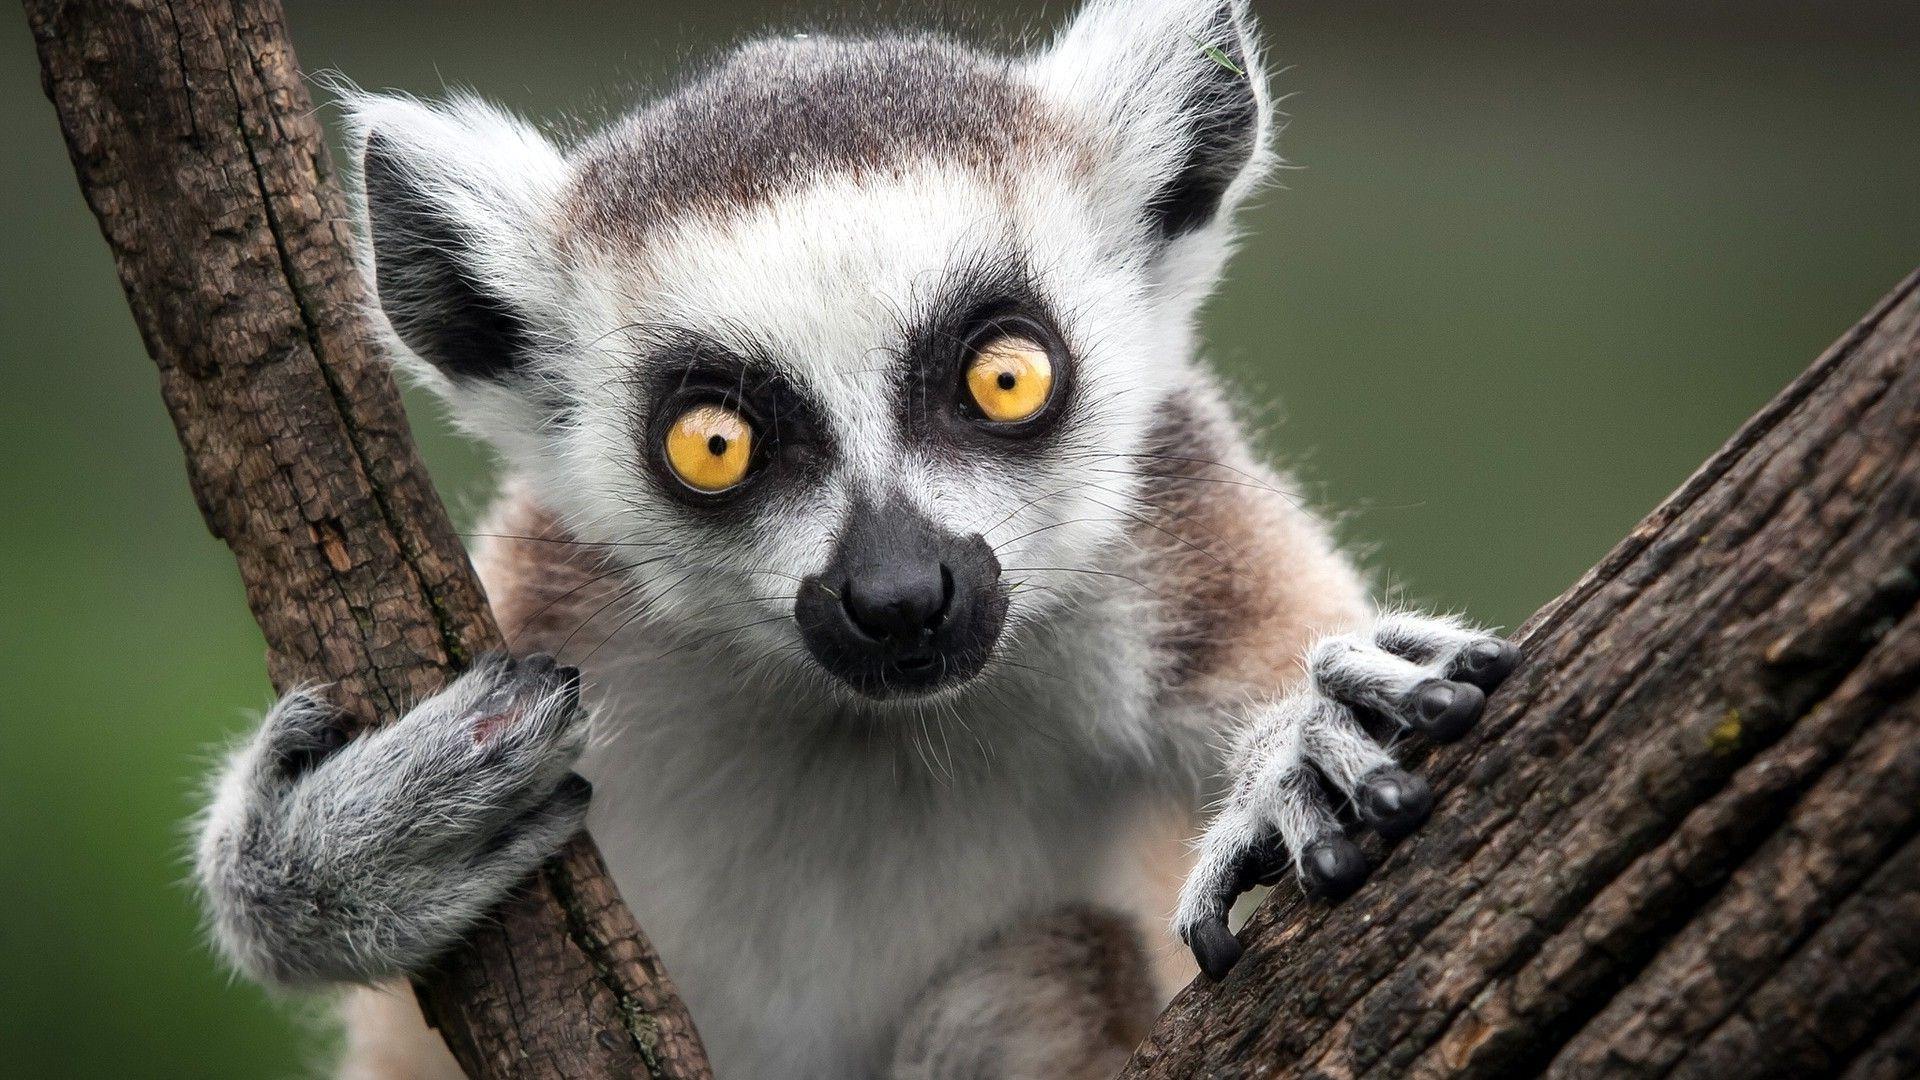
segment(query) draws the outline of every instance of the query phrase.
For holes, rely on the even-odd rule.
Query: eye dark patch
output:
[[[640,357],[633,378],[640,402],[633,423],[634,442],[645,469],[670,496],[721,515],[748,513],[774,491],[819,478],[836,452],[820,403],[762,353],[743,354],[707,336],[682,328],[651,327],[628,329]],[[749,480],[717,496],[695,493],[674,478],[661,453],[667,429],[690,407],[712,403],[740,412],[754,428]],[[707,450],[717,457],[725,454],[731,444],[717,433],[708,439]]]
[[[950,283],[927,310],[912,317],[901,330],[904,364],[898,381],[899,407],[908,437],[961,454],[988,452],[1039,453],[1050,444],[1049,438],[1074,408],[1072,389],[1073,350],[1065,339],[1052,308],[1024,260],[1008,257],[978,261],[950,271]],[[1047,349],[1054,366],[1054,400],[1034,422],[999,427],[999,433],[961,414],[959,403],[966,362],[974,350],[999,329],[1033,338]],[[1013,372],[1002,372],[997,379],[1000,388],[1011,390],[1019,380]]]

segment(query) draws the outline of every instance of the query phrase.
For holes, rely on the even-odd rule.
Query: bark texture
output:
[[[1913,276],[1785,390],[1581,581],[1522,628],[1527,661],[1494,698],[1476,736],[1425,758],[1440,801],[1429,824],[1394,850],[1366,888],[1336,908],[1304,904],[1290,888],[1277,891],[1249,921],[1246,958],[1222,985],[1197,982],[1181,994],[1127,1066],[1126,1078],[1436,1076],[1896,1077],[1920,1074],[1920,339],[1920,275]]]
[[[99,220],[185,450],[192,487],[209,528],[230,546],[269,648],[268,668],[276,687],[329,681],[339,702],[364,724],[395,717],[482,651],[503,646],[481,590],[416,453],[393,381],[362,333],[365,292],[351,256],[347,208],[331,176],[323,138],[275,0],[26,0],[44,77],[85,196]],[[582,836],[419,989],[423,1005],[469,1074],[478,1077],[710,1076],[691,1021],[615,890],[591,841]]]

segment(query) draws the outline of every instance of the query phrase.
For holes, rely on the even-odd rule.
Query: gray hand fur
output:
[[[588,804],[589,785],[569,771],[585,746],[589,725],[580,703],[578,673],[547,658],[490,657],[398,721],[342,745],[336,711],[314,692],[296,692],[281,699],[249,742],[230,757],[204,821],[194,864],[217,944],[240,971],[272,986],[369,981],[420,970],[581,826]]]

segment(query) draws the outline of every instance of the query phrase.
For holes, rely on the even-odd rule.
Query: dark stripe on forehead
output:
[[[945,160],[990,172],[1052,128],[1033,91],[1013,78],[1008,63],[934,36],[856,41],[817,38],[763,41],[742,47],[716,69],[596,137],[579,151],[580,171],[568,210],[578,228],[607,240],[636,240],[664,220],[689,211],[723,211],[759,203],[823,176],[891,171],[927,160]]]

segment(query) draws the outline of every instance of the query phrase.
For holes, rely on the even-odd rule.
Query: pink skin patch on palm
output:
[[[514,708],[481,717],[473,722],[472,731],[472,738],[477,745],[483,745],[492,740],[495,735],[520,719],[524,710]]]

